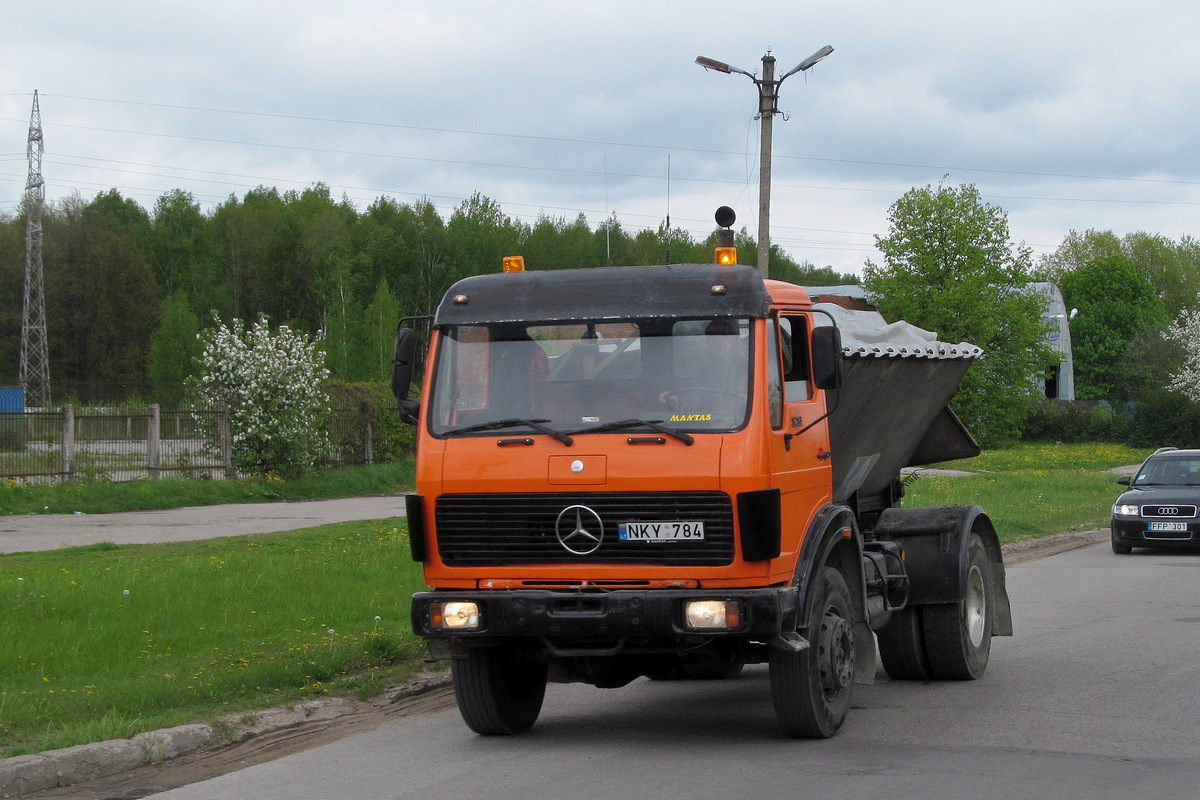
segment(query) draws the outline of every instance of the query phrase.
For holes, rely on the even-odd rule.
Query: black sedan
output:
[[[1200,503],[1200,450],[1184,450],[1163,447],[1147,459],[1133,477],[1121,477],[1117,482],[1130,487],[1117,500],[1113,507],[1111,522],[1111,544],[1114,554],[1129,554],[1134,547],[1159,548],[1196,547],[1200,542],[1200,518],[1197,514]]]

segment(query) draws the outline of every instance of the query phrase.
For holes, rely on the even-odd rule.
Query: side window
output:
[[[767,374],[768,386],[768,408],[771,426],[775,429],[781,428],[783,424],[783,387],[780,366],[780,337],[777,333],[777,326],[774,319],[768,319],[768,333],[767,342],[768,364]]]
[[[807,317],[802,315],[780,316],[781,345],[783,358],[784,379],[784,391],[788,402],[811,399],[812,395],[810,376],[808,321]]]

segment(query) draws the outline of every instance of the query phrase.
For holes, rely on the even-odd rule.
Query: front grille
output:
[[[1194,505],[1179,505],[1162,504],[1158,505],[1146,505],[1142,506],[1141,513],[1143,517],[1151,518],[1174,519],[1195,517],[1197,512],[1197,507]]]
[[[597,563],[653,564],[675,566],[720,566],[732,563],[734,550],[732,509],[728,495],[718,492],[648,493],[463,494],[443,495],[437,499],[435,513],[438,547],[443,563],[454,566],[490,566],[520,564]],[[556,535],[555,524],[562,511],[577,504],[594,510],[604,525],[601,545],[593,552],[583,556],[566,550]],[[619,541],[618,524],[624,522],[704,522],[704,540],[648,541]]]

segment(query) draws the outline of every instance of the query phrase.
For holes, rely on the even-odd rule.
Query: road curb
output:
[[[0,796],[7,797],[64,786],[69,786],[176,757],[200,747],[210,740],[213,732],[211,726],[204,724],[191,724],[140,734],[127,740],[111,740],[0,760]]]
[[[241,742],[268,733],[331,720],[358,712],[363,704],[342,698],[324,698],[261,711],[227,715],[219,719],[220,735],[214,737],[214,727],[207,724],[191,724],[139,734],[129,739],[103,741],[0,760],[0,798],[18,797],[25,794],[75,785],[145,766],[156,764],[191,753],[213,743],[214,739],[232,743]],[[425,674],[411,682],[389,689],[379,701],[390,704],[449,684],[448,670]]]

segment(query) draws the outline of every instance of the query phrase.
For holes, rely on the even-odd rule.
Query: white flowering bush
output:
[[[198,335],[202,343],[200,375],[190,380],[200,402],[213,409],[223,400],[228,412],[233,465],[240,473],[295,476],[311,468],[328,450],[329,401],[322,384],[329,376],[318,339],[296,332],[281,324],[273,334],[265,317],[246,330],[237,318],[229,328],[216,319],[217,327]],[[206,431],[209,447],[219,448],[215,418]]]
[[[1200,402],[1200,312],[1185,312],[1162,333],[1165,339],[1178,343],[1183,347],[1185,355],[1184,362],[1179,372],[1170,376],[1170,381],[1165,388],[1169,390],[1179,392],[1194,402]]]

